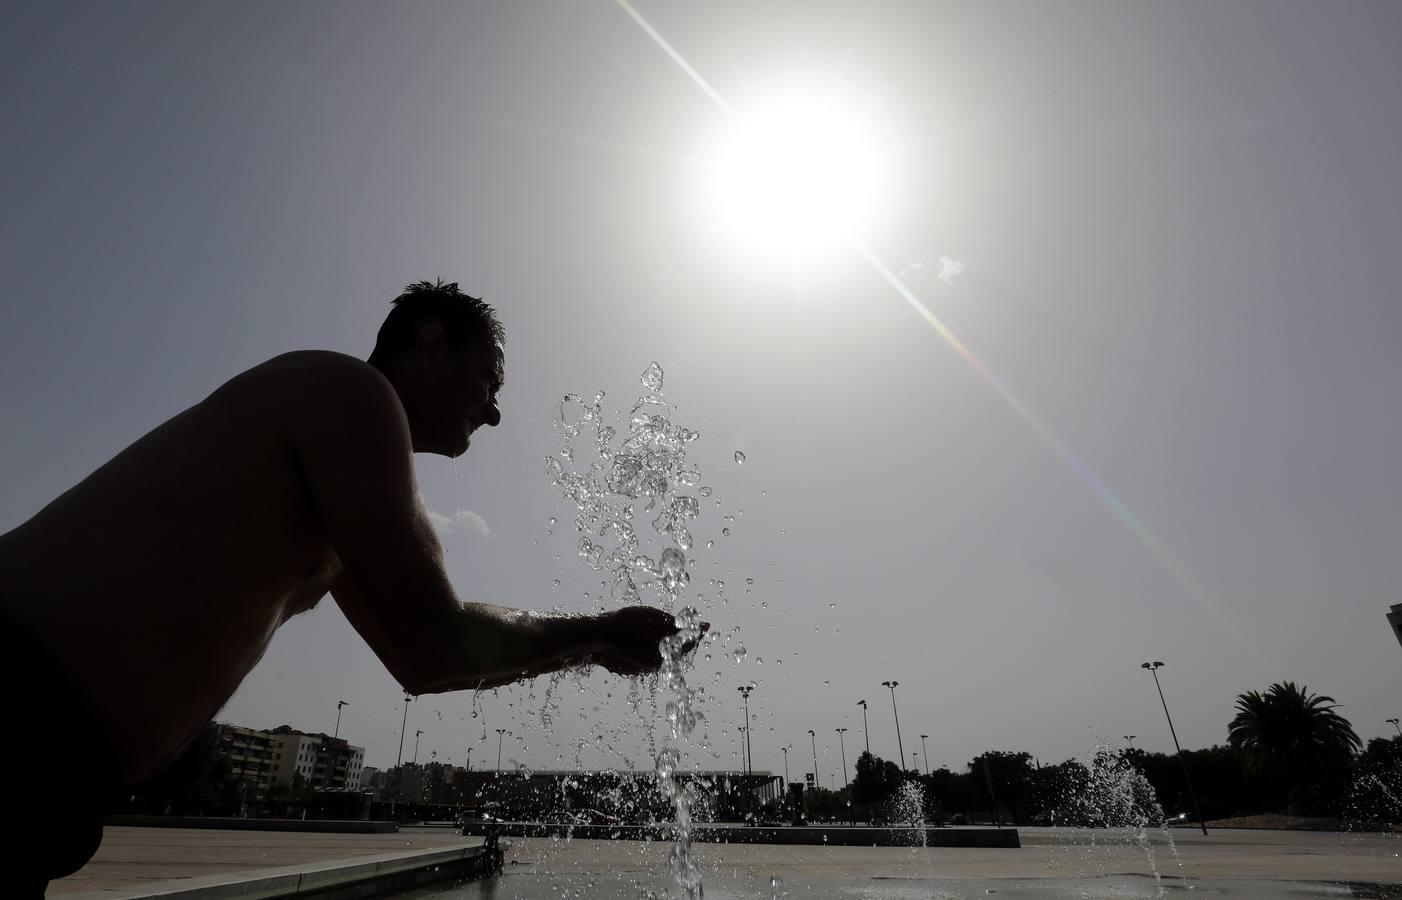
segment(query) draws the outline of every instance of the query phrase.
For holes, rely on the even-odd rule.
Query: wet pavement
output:
[[[740,845],[698,845],[694,851],[704,874],[704,896],[710,900],[797,898],[824,900],[948,900],[991,897],[1147,898],[1177,896],[1248,898],[1402,898],[1402,836],[1220,830],[1210,835],[1152,832],[1142,837],[1131,832],[1070,829],[1023,829],[1023,849],[989,850]],[[503,875],[460,887],[429,889],[402,896],[416,900],[527,900],[593,898],[600,900],[658,900],[683,896],[671,879],[667,843],[529,839],[511,839]]]

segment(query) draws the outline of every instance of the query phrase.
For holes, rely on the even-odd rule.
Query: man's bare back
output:
[[[262,656],[276,628],[332,590],[350,620],[406,689],[416,693],[495,684],[592,658],[622,673],[653,669],[656,641],[674,630],[669,615],[636,607],[597,617],[547,618],[456,600],[442,570],[440,551],[413,488],[410,425],[389,380],[367,363],[332,352],[287,353],[237,376],[200,403],[152,431],[18,528],[0,538],[0,615],[20,627],[71,681],[105,734],[128,783],[158,770],[216,713]]]
[[[240,374],[203,401],[146,435],[0,541],[0,596],[3,614],[25,629],[87,695],[128,777],[135,780],[159,765],[216,712],[260,658],[275,629],[290,616],[309,607],[328,591],[338,563],[320,524],[293,442],[307,380],[338,364],[331,354],[294,352]]]

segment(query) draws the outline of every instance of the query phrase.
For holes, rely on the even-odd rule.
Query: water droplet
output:
[[[730,528],[726,527],[722,529],[723,536],[730,536],[731,532]]]
[[[654,361],[649,364],[640,377],[641,382],[644,387],[651,391],[658,392],[662,391],[664,375],[663,370],[659,363]]]
[[[713,492],[712,488],[708,486],[703,486],[699,488],[698,492],[701,497],[706,498],[711,496]]]
[[[746,461],[746,456],[744,452],[737,449],[734,453],[734,459],[737,464],[742,464]]]
[[[663,550],[659,562],[659,571],[665,585],[670,591],[688,582],[689,577],[685,570],[686,561],[684,553],[675,548],[669,547]]]
[[[735,649],[731,652],[735,663],[739,663],[743,661],[748,652],[743,645],[737,645]]]

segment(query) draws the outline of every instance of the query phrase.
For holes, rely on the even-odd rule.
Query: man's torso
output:
[[[298,384],[348,365],[348,357],[308,351],[281,356],[236,377],[205,400],[150,432],[0,541],[0,614],[25,630],[71,680],[116,756],[123,776],[133,782],[163,765],[225,702],[258,661],[278,625],[319,601],[338,575],[339,564],[324,535],[293,443]]]

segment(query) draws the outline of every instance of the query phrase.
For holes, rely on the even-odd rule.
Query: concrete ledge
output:
[[[918,846],[922,844],[921,829],[856,826],[813,825],[804,827],[715,826],[699,824],[692,827],[691,837],[695,842],[847,846]],[[526,822],[510,822],[491,825],[468,825],[463,834],[478,835],[494,834],[528,837],[569,837],[589,839],[655,841],[672,839],[676,831],[671,825],[572,825]],[[993,848],[1018,848],[1022,845],[1016,828],[923,828],[924,845],[932,847]]]
[[[104,817],[104,825],[119,827],[143,827],[196,828],[232,830],[332,833],[394,833],[398,831],[397,823],[390,821],[344,820],[263,819],[224,817],[190,817],[115,815]]]
[[[294,897],[321,900],[344,900],[378,895],[384,892],[402,890],[449,879],[478,878],[501,869],[503,855],[493,841],[473,846],[435,850],[388,853],[335,863],[323,863],[239,872],[201,878],[176,879],[153,884],[134,891],[114,892],[109,890],[66,896],[65,900],[236,900],[275,900]]]

